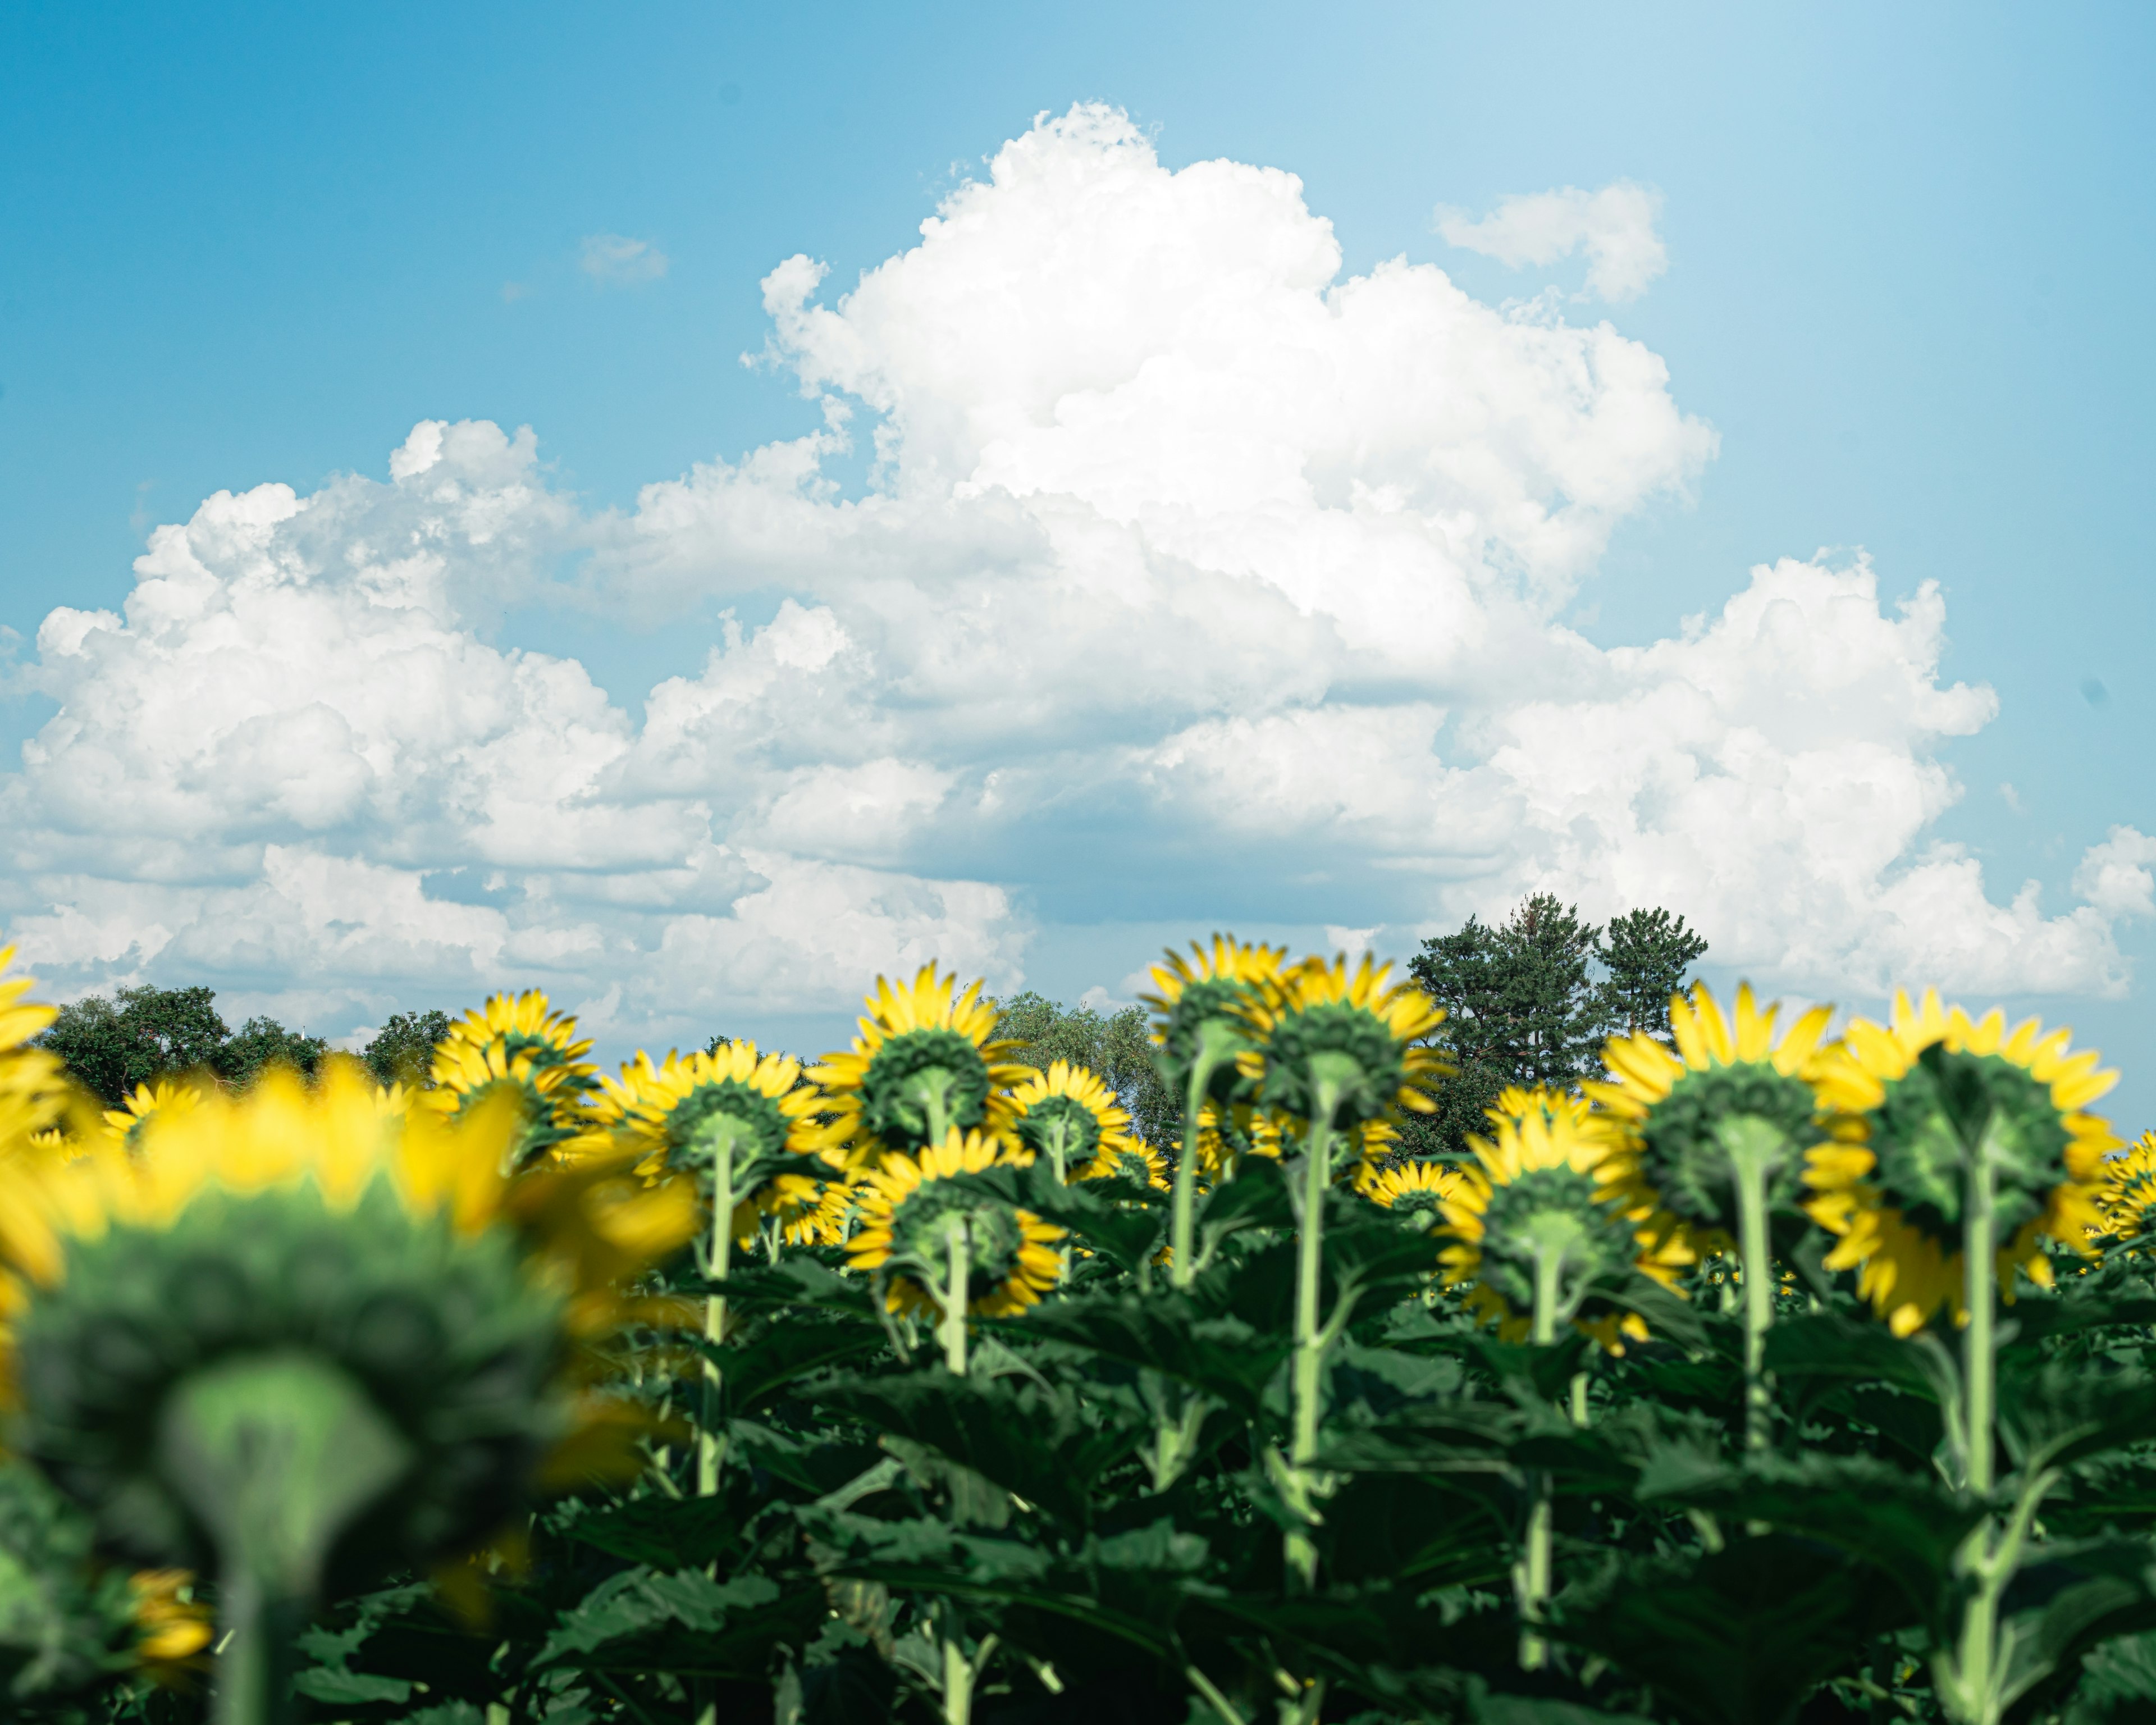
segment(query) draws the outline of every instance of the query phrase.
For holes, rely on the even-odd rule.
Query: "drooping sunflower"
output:
[[[1681,1244],[1688,1262],[1735,1249],[1745,1185],[1756,1180],[1764,1214],[1795,1211],[1807,1198],[1803,1158],[1833,1131],[1833,1112],[1812,1084],[1832,1009],[1820,1005],[1804,1013],[1777,1041],[1778,1004],[1759,1009],[1748,984],[1739,985],[1732,1023],[1703,983],[1671,1001],[1673,1049],[1645,1033],[1613,1038],[1604,1052],[1610,1080],[1587,1081],[1584,1091],[1599,1108],[1589,1122],[1625,1159],[1615,1177],[1633,1198],[1635,1209],[1654,1213],[1656,1234]]]
[[[123,1107],[105,1111],[102,1117],[105,1131],[114,1142],[131,1148],[148,1122],[156,1113],[183,1111],[195,1107],[202,1099],[203,1086],[189,1078],[163,1078],[141,1084],[124,1099]]]
[[[526,1122],[514,1154],[521,1163],[572,1137],[588,1126],[585,1105],[599,1082],[597,1069],[587,1058],[592,1042],[579,1036],[574,1016],[555,1011],[543,991],[531,990],[517,995],[497,994],[455,1022],[435,1048],[429,1074],[433,1087],[418,1093],[424,1106],[455,1118],[504,1092],[516,1096]]]
[[[2103,1163],[2102,1183],[2095,1201],[2103,1220],[2103,1233],[2117,1241],[2134,1241],[2150,1230],[2152,1216],[2156,1216],[2156,1131],[2147,1132],[2121,1154],[2108,1157]]]
[[[433,1110],[391,1110],[358,1062],[333,1057],[313,1085],[274,1070],[242,1096],[205,1096],[193,1109],[153,1114],[133,1152],[104,1141],[76,1157],[18,1155],[0,1173],[0,1257],[8,1319],[0,1387],[13,1411],[10,1441],[91,1512],[103,1538],[156,1563],[217,1568],[227,1612],[304,1608],[331,1571],[354,1579],[467,1548],[512,1514],[544,1463],[576,1468],[621,1426],[619,1412],[582,1391],[587,1338],[617,1321],[619,1285],[694,1228],[694,1202],[672,1187],[647,1189],[620,1164],[509,1174],[506,1155],[522,1123],[513,1099],[501,1096],[453,1120]],[[228,1661],[268,1659],[264,1620],[246,1619]]]
[[[1045,1071],[1035,1072],[1010,1094],[1011,1134],[1019,1144],[1044,1159],[1066,1181],[1092,1174],[1096,1163],[1112,1173],[1125,1153],[1134,1148],[1130,1117],[1106,1084],[1089,1069],[1058,1059]]]
[[[886,1306],[893,1312],[925,1311],[942,1317],[954,1245],[965,1267],[964,1309],[969,1314],[998,1317],[1023,1311],[1054,1287],[1063,1267],[1057,1247],[1065,1231],[1022,1208],[957,1183],[954,1177],[1031,1160],[1030,1153],[1014,1151],[986,1133],[952,1130],[942,1143],[914,1155],[891,1153],[854,1188],[861,1224],[846,1245],[851,1269],[881,1274],[887,1285]]]
[[[1466,1287],[1469,1305],[1507,1341],[1553,1340],[1567,1323],[1578,1327],[1613,1352],[1621,1352],[1624,1336],[1643,1340],[1647,1329],[1637,1315],[1596,1302],[1590,1286],[1601,1276],[1632,1266],[1670,1286],[1676,1267],[1641,1226],[1617,1154],[1605,1138],[1590,1132],[1559,1097],[1498,1121],[1492,1137],[1470,1137],[1476,1163],[1458,1170],[1458,1186],[1436,1200],[1450,1243],[1440,1255],[1447,1285]]]
[[[951,1130],[1005,1135],[1012,1123],[1008,1090],[1026,1080],[1031,1070],[1007,1060],[1017,1045],[993,1039],[996,1009],[980,997],[981,980],[958,992],[955,975],[939,976],[932,962],[922,967],[911,983],[896,986],[880,976],[850,1051],[829,1055],[809,1075],[824,1091],[819,1106],[834,1117],[818,1138],[824,1155],[839,1167],[860,1170],[891,1153],[912,1154],[940,1144]]]
[[[1133,1136],[1116,1153],[1098,1155],[1080,1178],[1086,1179],[1119,1178],[1158,1191],[1172,1191],[1171,1165],[1168,1155]]]
[[[2009,1033],[1999,1009],[1974,1021],[1959,1008],[1945,1009],[1934,989],[1917,1006],[1898,993],[1887,1025],[1858,1019],[1849,1027],[1840,1054],[1820,1067],[1819,1089],[1839,1115],[1832,1142],[1811,1152],[1805,1176],[1814,1192],[1808,1212],[1840,1240],[1825,1260],[1829,1269],[1857,1268],[1860,1290],[1898,1336],[1914,1333],[1943,1306],[1958,1323],[1967,1322],[1964,1226],[1973,1154],[1982,1153],[1994,1189],[1997,1286],[2010,1301],[2017,1267],[2042,1286],[2052,1281],[2044,1238],[2086,1253],[2106,1226],[2102,1206],[2107,1152],[2119,1147],[2107,1122],[2086,1110],[2118,1081],[2116,1071],[2099,1071],[2095,1050],[2069,1054],[2070,1031],[2046,1032],[2033,1018]]]
[[[1436,1106],[1422,1086],[1454,1070],[1445,1056],[1423,1042],[1441,1024],[1444,1014],[1413,982],[1392,983],[1390,966],[1378,966],[1368,952],[1352,973],[1344,953],[1330,963],[1313,958],[1270,981],[1242,1010],[1254,1044],[1238,1055],[1238,1065],[1267,1107],[1299,1122],[1327,1114],[1327,1127],[1348,1127],[1383,1118],[1401,1110],[1430,1113]]]

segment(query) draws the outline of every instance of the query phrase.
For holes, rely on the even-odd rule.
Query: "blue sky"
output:
[[[1553,616],[1599,649],[1647,644],[1722,608],[1758,562],[1867,551],[1886,605],[1936,581],[1946,606],[1938,683],[1989,684],[1998,716],[1921,749],[1962,787],[1902,860],[1940,840],[1968,847],[1996,905],[2038,880],[2046,916],[2069,911],[2076,866],[2115,825],[2156,828],[2145,744],[2156,711],[2139,665],[2156,630],[2148,507],[2153,356],[2143,302],[2156,246],[2148,198],[2156,23],[2143,8],[1399,8],[1157,7],[64,8],[0,8],[0,615],[29,644],[52,607],[118,609],[151,527],[187,520],[210,494],[281,480],[305,496],[342,472],[385,478],[388,456],[424,418],[532,427],[547,487],[588,519],[635,508],[639,489],[821,424],[793,361],[745,368],[773,335],[758,282],[796,253],[829,264],[823,303],[917,242],[919,223],[1038,115],[1094,100],[1125,110],[1170,170],[1216,158],[1290,171],[1337,237],[1344,278],[1396,257],[1437,266],[1485,305],[1582,285],[1578,257],[1519,270],[1441,239],[1435,207],[1482,214],[1512,196],[1630,180],[1658,190],[1668,270],[1627,304],[1561,300],[1556,316],[1614,328],[1667,363],[1669,397],[1720,439],[1679,483],[1641,485]],[[548,593],[608,554],[571,536],[465,619],[481,641],[577,659],[633,724],[656,681],[700,675],[726,607],[752,635],[794,588],[760,576],[665,606],[562,604]],[[978,870],[1025,906],[1024,978],[1067,996],[1123,978],[1204,893],[1137,885],[1120,911],[1032,870],[1023,848]],[[349,988],[316,987],[303,950],[267,939],[257,950],[52,944],[42,967],[75,985],[206,965],[228,990],[347,1029],[429,981],[418,961],[368,962]],[[1434,895],[1419,916],[1344,890],[1337,916],[1235,885],[1224,912],[1285,931],[1379,925],[1394,948],[1461,902]],[[2130,1058],[2156,1027],[2145,973],[2123,999],[2033,999]],[[49,850],[18,865],[17,919],[64,899],[83,870]],[[587,240],[608,234],[665,254],[663,275],[608,281],[579,267]],[[10,745],[35,733],[69,697],[31,675],[5,713]],[[824,467],[846,496],[878,485],[860,438]],[[2108,937],[2149,971],[2149,922],[2123,914]],[[839,1015],[803,996],[772,1021],[806,1031]],[[427,897],[454,897],[453,855],[426,859]],[[890,866],[945,880],[966,870],[925,851]],[[103,873],[172,879],[149,856]],[[1096,823],[1137,819],[1104,793]],[[2148,1079],[2122,1099],[2156,1108]]]

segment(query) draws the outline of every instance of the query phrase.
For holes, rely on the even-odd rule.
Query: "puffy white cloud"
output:
[[[2149,842],[2123,828],[2083,865],[2079,908],[2046,916],[2032,887],[1995,904],[1974,860],[1927,837],[1958,792],[1938,750],[1994,716],[1989,691],[1939,680],[1944,604],[1933,587],[1888,606],[1866,562],[1775,563],[1676,639],[1605,651],[1558,620],[1620,521],[1689,487],[1714,453],[1714,434],[1673,402],[1661,361],[1605,325],[1569,325],[1546,303],[1494,310],[1404,259],[1343,279],[1337,243],[1291,174],[1219,162],[1169,172],[1122,116],[1084,106],[1015,139],[922,226],[921,241],[829,299],[822,266],[797,257],[766,279],[773,363],[822,405],[821,429],[647,487],[633,511],[588,515],[547,486],[530,432],[424,421],[375,479],[219,495],[152,537],[124,614],[55,610],[23,676],[59,705],[1,789],[13,924],[31,957],[80,986],[146,974],[204,979],[345,1022],[496,984],[542,980],[615,1035],[697,1034],[747,1014],[842,1009],[871,973],[937,957],[1015,986],[1042,926],[1291,922],[1381,946],[1549,886],[1597,915],[1655,901],[1686,911],[1728,963],[1815,992],[1908,979],[2025,992],[2118,988],[2115,919],[2150,908]],[[619,704],[575,661],[504,644],[505,619],[539,603],[576,608],[593,631],[619,614],[710,642],[702,666]],[[826,470],[865,434],[876,458],[871,485],[849,496]],[[1102,984],[1137,954],[1102,954]]]
[[[1436,228],[1449,244],[1495,258],[1512,268],[1546,265],[1584,249],[1589,258],[1588,290],[1613,303],[1634,300],[1666,270],[1668,254],[1656,229],[1663,200],[1659,191],[1621,179],[1592,193],[1573,187],[1508,198],[1479,221],[1458,210],[1440,207]]]
[[[666,254],[649,241],[610,233],[602,233],[584,237],[579,247],[579,268],[601,285],[629,285],[659,279],[666,274],[670,261]]]

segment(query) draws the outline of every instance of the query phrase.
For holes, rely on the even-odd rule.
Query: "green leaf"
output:
[[[820,1589],[798,1585],[785,1589],[768,1576],[753,1574],[721,1583],[693,1568],[669,1574],[639,1566],[603,1582],[579,1604],[564,1615],[533,1662],[536,1670],[561,1666],[635,1672],[658,1670],[696,1676],[760,1677],[768,1673],[778,1644],[802,1645],[828,1613]]]
[[[1851,1663],[1868,1641],[1907,1620],[1911,1611],[1891,1584],[1829,1547],[1785,1533],[1738,1540],[1715,1554],[1617,1561],[1592,1581],[1566,1592],[1558,1600],[1555,1633],[1650,1685],[1673,1707],[1702,1725],[1786,1725],[1820,1681]]]

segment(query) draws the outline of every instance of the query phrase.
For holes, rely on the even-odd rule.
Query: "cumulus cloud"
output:
[[[1507,198],[1490,214],[1476,220],[1460,210],[1440,206],[1436,213],[1438,231],[1449,244],[1494,258],[1509,267],[1543,266],[1584,250],[1589,260],[1586,284],[1589,292],[1613,303],[1635,300],[1667,269],[1666,249],[1656,230],[1663,199],[1659,191],[1621,179],[1592,193],[1573,187]]]
[[[590,514],[548,487],[530,431],[423,421],[376,478],[218,495],[152,536],[124,612],[54,610],[22,676],[58,705],[1,788],[10,921],[30,957],[80,986],[145,975],[198,978],[372,1023],[394,1006],[536,980],[623,1035],[700,1034],[742,1014],[842,1009],[869,975],[936,957],[1011,988],[1041,927],[1297,923],[1385,947],[1547,886],[1598,916],[1647,902],[1686,911],[1730,964],[1818,993],[1907,980],[2018,992],[2116,990],[2124,977],[2112,926],[2151,906],[2150,841],[2121,828],[2083,864],[2077,906],[2047,915],[2033,886],[1997,902],[1974,860],[1930,836],[1959,791],[1938,750],[1994,716],[1989,691],[1940,679],[1945,605],[1933,586],[1890,603],[1866,560],[1763,564],[1714,616],[1645,647],[1598,649],[1559,620],[1620,521],[1691,486],[1715,452],[1714,434],[1674,402],[1661,360],[1604,325],[1575,326],[1544,303],[1492,309],[1429,266],[1395,260],[1356,276],[1292,174],[1216,161],[1170,172],[1121,114],[1084,106],[1015,138],[923,224],[920,241],[833,295],[823,265],[796,256],[766,278],[767,351],[822,408],[819,429],[648,486],[631,510]],[[702,665],[619,701],[573,660],[504,643],[505,619],[539,603],[707,636]],[[874,459],[858,495],[832,475],[860,438]]]
[[[624,285],[639,284],[664,277],[670,263],[666,254],[650,242],[611,233],[602,233],[584,237],[579,249],[579,268],[601,285]]]

